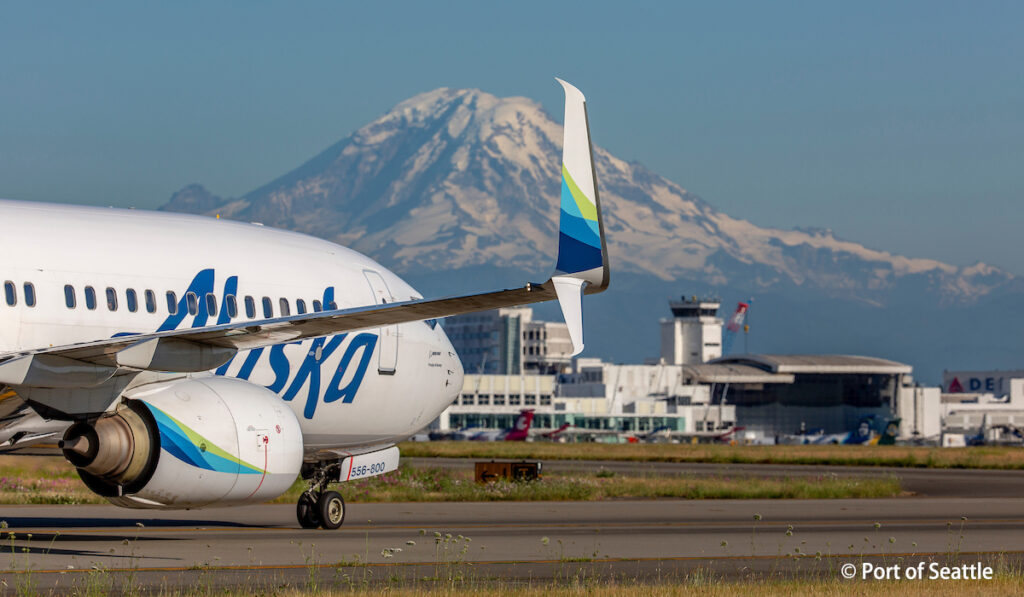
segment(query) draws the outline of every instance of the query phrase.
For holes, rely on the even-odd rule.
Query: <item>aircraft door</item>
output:
[[[378,348],[379,353],[378,373],[383,374],[394,374],[396,370],[398,350],[398,325],[392,325],[379,328],[379,339]],[[394,301],[386,282],[378,272],[370,270],[364,270],[364,274],[372,291],[376,304],[386,304]]]

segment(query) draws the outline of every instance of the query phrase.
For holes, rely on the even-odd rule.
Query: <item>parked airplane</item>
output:
[[[0,451],[29,454],[61,452],[92,491],[124,507],[179,509],[261,502],[283,494],[300,474],[310,485],[297,502],[297,517],[302,527],[338,528],[344,522],[344,500],[329,484],[382,474],[398,467],[398,442],[425,426],[455,399],[462,387],[463,368],[437,317],[558,299],[576,354],[583,349],[582,296],[605,290],[610,275],[583,94],[560,80],[566,94],[559,239],[556,272],[548,281],[508,290],[426,300],[398,276],[362,254],[322,240],[252,224],[178,214],[0,201],[5,243],[0,301]]]
[[[467,438],[473,441],[525,441],[529,436],[529,432],[534,416],[534,409],[523,409],[517,417],[512,427],[504,430],[487,430],[478,432]]]
[[[855,428],[846,433],[827,434],[824,429],[817,429],[805,430],[793,435],[785,435],[780,437],[780,443],[787,444],[864,444],[870,441],[874,433],[871,427],[872,417],[862,417]]]

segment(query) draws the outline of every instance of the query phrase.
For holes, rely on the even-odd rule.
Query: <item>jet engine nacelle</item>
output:
[[[132,389],[118,407],[92,423],[79,422],[68,429],[61,444],[65,456],[77,469],[86,486],[117,505],[138,508],[193,508],[263,502],[285,493],[297,478],[303,461],[303,444],[300,426],[292,410],[271,391],[239,379],[212,377],[158,383]]]

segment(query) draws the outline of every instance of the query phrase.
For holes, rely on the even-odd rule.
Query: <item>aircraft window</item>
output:
[[[118,304],[117,299],[117,295],[115,289],[108,287],[105,292],[108,310],[112,311],[116,311]]]
[[[279,302],[280,306],[280,310],[281,316],[285,317],[290,315],[290,308],[288,299],[282,297]]]
[[[126,290],[126,304],[129,311],[135,313],[138,309],[137,292],[133,289],[130,288]]]
[[[166,294],[168,313],[171,315],[176,315],[178,309],[177,305],[178,303],[176,293],[172,291],[168,291]]]
[[[195,293],[190,291],[185,294],[188,313],[194,316],[198,314],[198,298]]]
[[[237,306],[237,301],[235,295],[230,295],[230,294],[225,297],[225,308],[227,312],[229,318],[233,318],[237,317],[238,313]]]
[[[86,286],[84,290],[86,302],[87,309],[91,310],[95,310],[97,305],[96,298],[95,290],[90,286]]]
[[[264,317],[268,319],[273,317],[272,302],[269,297],[263,297],[262,302]]]
[[[207,293],[205,297],[207,312],[209,316],[215,316],[217,312],[217,303],[215,295],[211,293]]]
[[[306,302],[302,299],[296,299],[296,308],[297,314],[306,314]]]
[[[27,282],[23,286],[24,290],[25,304],[29,307],[34,307],[36,303],[35,291],[33,283]]]
[[[10,281],[5,281],[4,286],[6,302],[10,306],[16,305],[16,291],[14,283]]]
[[[256,317],[256,313],[255,302],[252,296],[247,295],[244,300],[245,306],[246,315],[249,319],[253,319]]]
[[[77,303],[76,298],[76,293],[74,287],[71,285],[65,285],[64,290],[66,306],[70,309],[74,309]]]
[[[151,313],[155,313],[157,308],[155,294],[152,290],[148,289],[144,291],[146,307],[147,312]]]
[[[313,308],[313,312],[318,312],[322,311],[322,306],[320,301],[318,300],[313,300],[312,303]]]

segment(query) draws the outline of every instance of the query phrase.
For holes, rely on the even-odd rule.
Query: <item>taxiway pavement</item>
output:
[[[73,587],[98,582],[131,582],[132,587],[301,585],[316,577],[320,586],[374,580],[444,579],[454,574],[532,583],[569,574],[638,580],[687,576],[699,570],[730,576],[770,573],[831,575],[847,561],[980,561],[1000,565],[1024,559],[1024,498],[907,498],[870,500],[676,500],[583,502],[349,504],[344,527],[337,531],[302,530],[296,525],[292,505],[267,505],[185,512],[135,511],[106,506],[6,506],[1,509],[2,587],[19,587],[28,579],[42,587]]]

